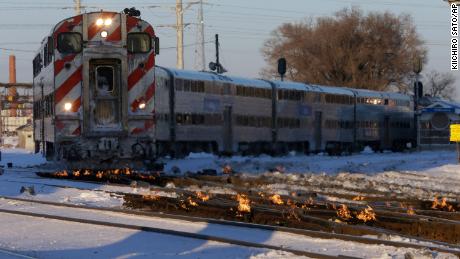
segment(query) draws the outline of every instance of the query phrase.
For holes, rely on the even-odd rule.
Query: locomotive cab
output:
[[[154,76],[155,56],[158,52],[159,42],[151,25],[141,19],[121,13],[107,12],[102,11],[79,15],[60,22],[53,30],[47,44],[43,44],[34,61],[34,101],[37,107],[34,118],[35,142],[49,159],[64,160],[71,162],[94,160],[95,161],[108,160],[144,161],[154,159],[155,148],[154,133],[154,92],[155,87]],[[48,107],[46,113],[39,107]],[[40,61],[46,59],[47,65]]]

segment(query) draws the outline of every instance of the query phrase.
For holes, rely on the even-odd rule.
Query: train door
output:
[[[90,61],[89,70],[89,112],[89,126],[91,132],[101,132],[120,131],[122,130],[121,101],[122,96],[121,85],[121,65],[119,59],[97,59]]]
[[[383,130],[384,130],[383,135],[384,139],[383,137],[384,144],[383,142],[383,148],[387,148],[391,147],[390,138],[390,117],[388,116],[384,116]]]
[[[315,114],[315,122],[314,133],[315,145],[315,149],[316,151],[320,151],[321,150],[322,134],[322,112],[320,111],[316,111]]]
[[[232,107],[230,106],[226,106],[224,107],[223,116],[223,152],[228,153],[228,154],[233,152],[233,139],[232,118]]]

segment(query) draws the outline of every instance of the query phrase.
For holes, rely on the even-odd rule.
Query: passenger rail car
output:
[[[91,161],[118,159],[142,159],[154,157],[154,99],[155,83],[154,78],[155,56],[158,52],[158,40],[151,25],[139,18],[120,13],[101,11],[79,15],[63,20],[54,27],[49,36],[45,37],[33,61],[34,127],[34,137],[37,151],[41,149],[48,159],[57,159]]]
[[[356,89],[321,86],[289,82],[254,80],[220,75],[208,72],[195,72],[158,67],[155,71],[157,85],[155,98],[156,110],[156,138],[159,154],[167,154],[172,151],[177,154],[183,154],[192,151],[201,151],[225,153],[284,153],[291,150],[302,152],[327,152],[331,154],[339,154],[361,149],[365,146],[370,146],[378,152],[385,149],[400,150],[405,148],[407,143],[414,143],[413,128],[413,103],[410,96],[399,94]]]
[[[165,68],[155,66],[155,57],[158,53],[158,40],[151,25],[141,19],[126,14],[101,11],[74,16],[59,23],[43,41],[33,61],[34,135],[37,153],[41,149],[48,159],[72,161],[95,162],[106,161],[110,164],[119,161],[150,162],[163,155],[185,155],[189,152],[211,152],[225,154],[258,154],[263,153],[280,154],[293,150],[304,153],[325,151],[331,154],[339,154],[370,146],[376,150],[390,149],[402,150],[406,143],[414,143],[413,104],[410,96],[400,94],[345,88],[329,87],[299,83],[250,79],[221,75],[209,72],[197,72]]]

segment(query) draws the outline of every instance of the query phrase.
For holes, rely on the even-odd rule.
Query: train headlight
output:
[[[146,103],[145,102],[141,102],[138,106],[140,110],[144,110],[146,107]]]
[[[100,34],[102,38],[106,38],[108,36],[108,32],[106,31],[102,31]]]
[[[67,113],[68,112],[72,109],[72,103],[68,102],[64,104],[64,109]]]
[[[99,18],[98,20],[97,18],[96,25],[100,26],[104,24],[104,20],[101,18]]]
[[[110,26],[112,23],[112,19],[108,18],[110,19],[106,19],[104,22],[105,27],[106,26]]]

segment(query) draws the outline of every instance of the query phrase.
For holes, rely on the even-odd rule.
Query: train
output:
[[[272,80],[254,79],[222,75],[213,72],[180,70],[158,66],[154,61],[159,52],[159,42],[152,25],[129,12],[120,13],[100,11],[83,14],[68,18],[57,24],[43,41],[33,61],[33,92],[34,102],[33,123],[36,152],[41,152],[50,160],[89,165],[128,163],[148,164],[163,156],[181,157],[191,152],[207,152],[219,154],[284,154],[290,151],[303,153],[324,152],[334,155],[353,152],[368,146],[377,151],[388,150],[401,150],[415,143],[414,126],[414,103],[412,97],[404,94]]]

